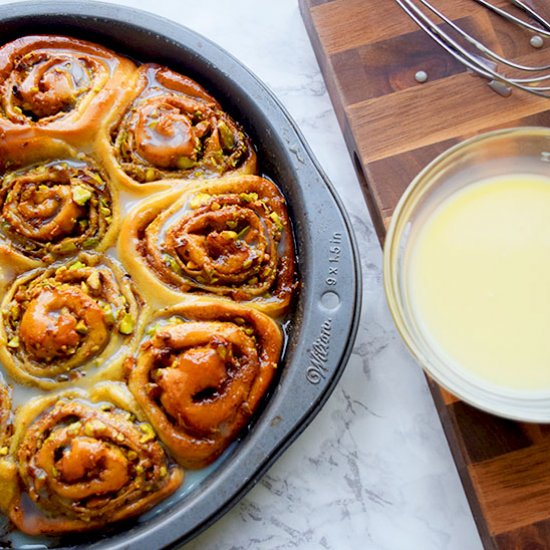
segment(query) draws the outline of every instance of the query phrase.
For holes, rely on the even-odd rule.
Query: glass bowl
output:
[[[527,173],[550,179],[550,128],[524,127],[490,132],[467,140],[449,149],[434,160],[412,181],[396,207],[388,231],[384,249],[384,284],[389,307],[400,335],[417,361],[436,382],[462,400],[480,409],[510,419],[534,422],[550,422],[550,387],[523,389],[495,383],[476,374],[466,366],[450,360],[448,354],[437,346],[414,307],[410,285],[411,269],[411,250],[419,231],[431,214],[452,195],[478,182],[519,173]],[[517,368],[521,369],[525,366],[518,363]],[[550,210],[547,219],[550,225]],[[463,296],[466,303],[469,297]]]

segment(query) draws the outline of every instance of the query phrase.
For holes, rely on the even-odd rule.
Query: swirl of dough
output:
[[[217,177],[235,171],[253,173],[256,168],[256,156],[250,141],[239,126],[202,87],[195,82],[166,68],[151,64],[140,67],[137,90],[132,100],[118,116],[111,129],[109,139],[103,140],[104,163],[110,170],[112,177],[131,187],[149,182],[166,179],[205,178]]]
[[[39,135],[58,137],[81,143],[93,139],[100,123],[109,113],[113,105],[118,101],[121,89],[135,78],[136,67],[134,63],[101,46],[69,37],[41,35],[23,37],[0,47],[0,129],[6,138],[29,138]]]
[[[20,382],[48,389],[79,380],[93,371],[96,377],[105,376],[120,377],[122,361],[132,350],[140,330],[141,302],[128,278],[114,261],[96,254],[81,253],[78,259],[62,264],[55,264],[48,268],[35,270],[16,279],[4,298],[2,305],[3,322],[0,327],[0,359],[11,376]]]
[[[116,399],[111,401],[99,400],[92,393],[73,391],[58,395],[36,398],[18,411],[11,452],[17,459],[17,471],[20,490],[12,493],[7,512],[10,518],[21,532],[33,535],[86,531],[141,514],[174,492],[182,482],[183,472],[169,458],[160,444],[151,426],[137,417],[131,405],[131,398],[123,405]]]
[[[47,263],[84,249],[104,250],[113,243],[118,227],[118,213],[117,202],[104,176],[91,160],[59,159],[30,166],[6,173],[2,176],[0,186],[0,255],[8,256],[12,264],[14,259],[25,267],[33,267],[43,262]]]
[[[180,304],[161,312],[149,328],[148,335],[130,366],[129,387],[159,436],[179,463],[186,468],[201,468],[215,460],[248,423],[268,389],[275,372],[282,348],[282,334],[277,324],[269,317],[251,308],[221,300],[211,302],[201,300],[187,304]]]
[[[295,285],[293,236],[283,197],[271,181],[255,176],[235,176],[216,183],[211,183],[186,191],[175,190],[155,196],[137,206],[124,222],[119,241],[119,254],[128,269],[143,288],[174,303],[182,299],[182,293],[194,293],[227,296],[237,301],[250,303],[256,307],[272,314],[280,314],[288,308]]]

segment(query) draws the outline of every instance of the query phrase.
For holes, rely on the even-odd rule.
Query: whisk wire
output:
[[[512,87],[546,97],[550,97],[550,85],[543,85],[550,77],[550,65],[533,66],[521,64],[499,54],[487,46],[448,17],[428,0],[395,0],[416,24],[452,56],[476,74],[488,80],[491,87],[502,95],[509,95]],[[544,17],[521,0],[510,0],[511,3],[521,10],[542,28],[523,20],[507,11],[492,4],[486,0],[472,0],[508,21],[540,36],[550,36],[550,24]],[[505,74],[506,68],[516,71],[515,75]],[[530,73],[526,76],[520,73]]]

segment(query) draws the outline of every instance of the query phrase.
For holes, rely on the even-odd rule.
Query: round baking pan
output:
[[[340,201],[304,141],[295,124],[271,92],[252,74],[228,53],[199,35],[173,22],[144,12],[109,4],[72,2],[27,2],[0,6],[0,30],[3,43],[28,34],[62,34],[97,42],[141,62],[156,62],[193,77],[213,94],[233,117],[240,121],[256,146],[261,174],[276,181],[287,199],[296,242],[300,287],[289,323],[287,343],[278,378],[264,406],[249,429],[204,478],[178,500],[162,504],[144,516],[100,533],[94,532],[49,542],[50,548],[71,548],[80,546],[93,549],[170,548],[190,539],[217,519],[251,489],[265,471],[311,421],[327,399],[345,367],[357,331],[361,291],[359,265],[352,230]],[[8,542],[0,537],[0,547]]]

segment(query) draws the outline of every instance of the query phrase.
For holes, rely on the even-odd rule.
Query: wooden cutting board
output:
[[[447,148],[472,135],[497,128],[527,125],[550,126],[550,100],[517,91],[509,97],[500,96],[490,89],[484,80],[469,73],[420,30],[393,0],[300,0],[302,15],[320,65],[381,242],[395,206],[407,185],[426,164]],[[485,547],[491,550],[534,550],[550,548],[550,426],[518,423],[498,418],[472,408],[429,381],[433,396]],[[499,53],[527,63],[550,63],[550,38],[540,51],[529,44],[529,36],[488,13],[470,0],[433,0],[448,15]],[[427,82],[419,84],[414,77],[421,69],[428,74]],[[546,3],[546,15],[550,17],[550,9],[546,0],[537,0],[538,8]]]

